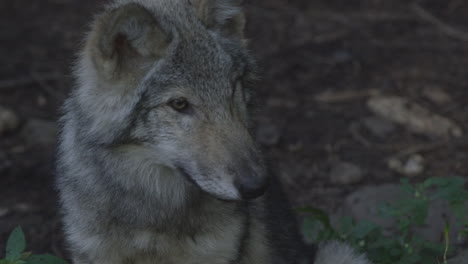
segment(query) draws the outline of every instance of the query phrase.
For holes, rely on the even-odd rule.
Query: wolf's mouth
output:
[[[212,190],[208,190],[207,187],[208,186],[212,188],[214,187],[219,190],[222,190],[222,187],[213,182],[208,183],[208,181],[201,184],[195,180],[192,174],[191,174],[185,169],[181,166],[175,166],[176,170],[186,179],[191,183],[198,188],[203,192],[208,194],[213,197],[219,200],[229,202],[236,201],[240,200],[240,197],[236,196],[237,197],[231,197],[228,195],[224,195],[223,196],[224,192],[222,191],[218,193],[217,192]],[[230,193],[226,191],[225,190],[225,194],[226,194]]]
[[[179,166],[176,166],[176,170],[186,179],[191,183],[195,185],[200,188],[200,187],[196,182],[184,168]]]

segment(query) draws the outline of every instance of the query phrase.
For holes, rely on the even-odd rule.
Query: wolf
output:
[[[251,114],[253,106],[260,103],[255,96],[256,64],[249,52],[244,34],[245,17],[239,0],[115,0],[106,6],[101,14],[97,16],[86,36],[74,70],[77,84],[64,104],[59,147],[57,154],[57,183],[63,216],[64,232],[75,264],[268,264],[314,263],[319,264],[368,264],[366,259],[338,241],[320,245],[316,251],[303,244],[289,205],[277,178],[272,177],[252,133],[253,125]]]

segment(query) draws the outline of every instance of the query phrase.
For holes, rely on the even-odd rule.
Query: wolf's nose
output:
[[[269,182],[268,177],[264,176],[256,177],[247,177],[249,176],[241,178],[237,183],[237,186],[242,198],[247,200],[256,198],[264,194],[269,185]]]

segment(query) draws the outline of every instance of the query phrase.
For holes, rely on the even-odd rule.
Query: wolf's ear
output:
[[[107,11],[99,17],[93,28],[88,39],[87,47],[92,57],[92,60],[98,72],[110,80],[119,80],[123,78],[133,78],[142,73],[156,60],[161,56],[168,44],[168,38],[150,12],[140,5],[132,3]]]
[[[235,36],[241,39],[244,39],[244,30],[246,21],[244,13],[241,7],[243,0],[188,0],[194,6],[198,17],[207,28],[219,30],[226,35],[231,36]]]

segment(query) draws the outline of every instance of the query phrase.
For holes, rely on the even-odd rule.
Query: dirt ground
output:
[[[431,0],[419,1],[397,0],[247,0],[247,14],[249,21],[247,32],[253,52],[257,57],[263,72],[259,87],[258,136],[268,158],[279,174],[294,205],[313,205],[332,211],[340,205],[347,194],[360,187],[371,184],[398,182],[403,175],[389,168],[387,162],[389,157],[417,154],[423,157],[424,172],[412,177],[417,181],[430,176],[458,175],[468,177],[468,122],[468,2],[461,0]],[[4,247],[7,234],[18,224],[26,231],[29,249],[37,253],[47,252],[65,256],[53,180],[56,121],[59,115],[59,108],[73,84],[70,67],[91,18],[101,8],[103,1],[44,0],[40,1],[0,1],[0,106],[10,108],[20,118],[20,127],[0,137],[0,249]],[[412,131],[403,125],[388,122],[371,111],[367,105],[369,98],[378,94],[385,96],[400,96],[456,123],[464,133],[461,137],[438,137]],[[344,162],[359,170],[357,179],[342,182],[329,180],[335,165]]]

